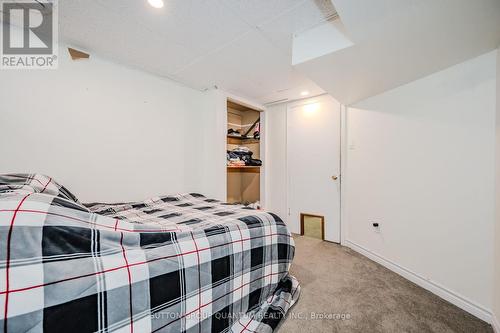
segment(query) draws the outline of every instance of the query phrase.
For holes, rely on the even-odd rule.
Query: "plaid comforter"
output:
[[[5,332],[92,332],[96,331],[155,332],[273,332],[301,292],[297,282],[288,272],[294,253],[294,242],[285,224],[274,214],[221,203],[198,194],[191,194],[157,197],[138,203],[83,205],[66,189],[48,177],[39,175],[5,175],[0,177],[0,328]]]

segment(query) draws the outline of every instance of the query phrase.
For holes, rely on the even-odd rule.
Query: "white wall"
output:
[[[496,207],[495,240],[495,272],[494,279],[493,320],[492,322],[497,333],[500,333],[500,47],[497,51],[497,67],[496,102],[496,180]]]
[[[493,274],[494,166],[496,51],[481,56],[361,102],[347,111],[348,136],[346,206],[347,236],[348,244],[382,262],[415,281],[480,317],[488,320],[492,306]],[[374,232],[371,222],[381,223],[381,233]]]
[[[224,92],[220,90],[213,90],[206,93],[205,100],[205,107],[203,111],[198,113],[197,117],[200,138],[197,144],[197,153],[193,162],[194,165],[198,165],[199,169],[197,182],[203,190],[203,193],[207,196],[221,200],[226,200],[226,147],[227,121],[226,96]]]
[[[287,114],[287,104],[283,103],[268,107],[265,113],[266,131],[266,188],[266,201],[264,206],[269,210],[277,214],[286,222],[288,218],[287,207],[287,160],[286,153],[287,133],[286,135],[287,124],[286,120]]]
[[[66,49],[59,49],[59,69],[51,71],[45,70],[33,71],[5,70],[0,73],[0,173],[11,172],[36,172],[51,175],[67,186],[83,201],[112,201],[141,200],[150,196],[187,191],[205,192],[205,187],[199,183],[199,169],[203,168],[203,162],[198,159],[200,152],[200,115],[210,106],[211,96],[179,85],[171,81],[112,63],[92,55],[89,61],[70,61]]]

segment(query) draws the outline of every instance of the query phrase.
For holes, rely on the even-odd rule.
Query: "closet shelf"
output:
[[[238,136],[234,136],[228,135],[227,138],[227,143],[230,144],[240,144],[245,143],[243,144],[259,143],[260,141],[260,139],[255,139],[251,137],[246,137],[248,138]]]
[[[227,166],[228,173],[229,172],[256,172],[256,173],[260,172],[260,166]]]

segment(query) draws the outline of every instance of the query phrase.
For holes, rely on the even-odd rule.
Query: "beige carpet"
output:
[[[361,332],[365,333],[386,332],[460,332],[468,333],[475,332],[493,332],[491,326],[473,316],[370,260],[345,247],[311,238],[296,236],[296,256],[292,265],[291,272],[301,283],[302,293],[297,303],[291,310],[289,316],[280,328],[279,332],[289,333],[298,332]],[[311,317],[311,313],[315,313],[316,318]],[[317,317],[322,315],[327,317],[322,319]]]

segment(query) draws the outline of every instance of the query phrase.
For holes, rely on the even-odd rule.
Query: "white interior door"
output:
[[[340,242],[340,104],[330,96],[325,95],[316,98],[312,98],[289,104],[287,110],[287,153],[289,225],[293,233],[300,233],[300,213],[324,216],[325,240]]]

